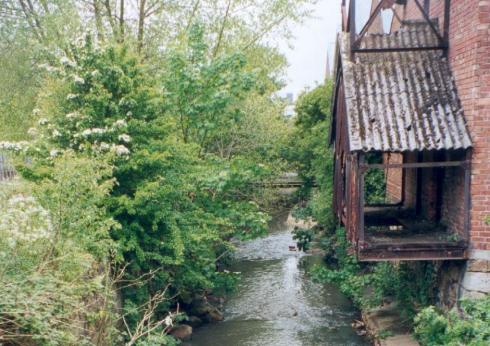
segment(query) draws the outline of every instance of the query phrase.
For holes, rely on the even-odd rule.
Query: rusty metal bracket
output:
[[[448,42],[450,0],[445,0],[444,19],[444,30],[443,34],[437,29],[427,13],[418,0],[413,0],[425,20],[439,41],[439,46],[415,47],[370,48],[360,49],[361,42],[381,10],[395,1],[391,0],[381,0],[371,14],[368,20],[358,35],[356,34],[355,15],[355,0],[350,0],[349,17],[350,44],[351,46],[351,59],[353,59],[355,53],[397,52],[423,50],[434,50],[441,49],[446,52],[449,45]],[[400,20],[395,10],[393,8],[394,15]]]
[[[446,48],[446,43],[444,39],[434,25],[427,14],[422,6],[419,2],[419,0],[414,0],[416,5],[422,14],[424,18],[427,22],[434,33],[437,37],[442,47]]]

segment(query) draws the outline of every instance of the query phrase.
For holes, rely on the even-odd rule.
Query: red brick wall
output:
[[[419,169],[417,174],[421,174],[421,191],[422,195],[421,200],[421,212],[424,217],[430,220],[436,221],[437,195],[437,180],[435,170],[434,168],[423,168]],[[421,161],[428,162],[434,161],[434,153],[424,153]]]
[[[443,223],[447,226],[449,231],[452,233],[463,235],[464,227],[464,210],[463,205],[464,197],[464,169],[456,167],[452,167],[450,168],[445,168],[443,191],[443,201],[441,213],[442,218],[441,219]]]
[[[457,84],[464,84],[457,79],[466,79],[475,83],[471,90],[468,85],[465,93],[467,98],[463,104],[469,110],[465,112],[474,145],[472,161],[472,191],[471,232],[472,242],[475,248],[490,250],[490,226],[485,224],[484,218],[490,214],[490,1],[473,0],[471,1],[460,1],[476,12],[475,18],[464,18],[464,23],[473,20],[472,24],[475,34],[466,38],[464,33],[459,34],[459,40],[454,43],[454,47],[451,53],[451,60],[457,58],[456,52],[458,47],[461,57],[459,61],[460,73],[455,72]],[[464,67],[465,63],[464,58],[469,50],[476,51],[469,57],[475,57],[472,68]],[[459,8],[462,13],[468,12],[468,8]],[[468,43],[464,44],[467,38]],[[466,45],[466,50],[462,47]],[[452,1],[458,3],[459,1]]]
[[[405,186],[404,207],[411,209],[415,209],[417,200],[416,196],[417,188],[416,189],[417,183],[417,169],[412,168],[408,169],[405,169],[405,180],[404,182]],[[410,153],[404,153],[404,161],[407,163],[413,163],[417,162],[417,154],[412,152]]]
[[[402,178],[403,170],[400,168],[391,168],[385,170],[386,182],[386,196],[387,202],[394,203],[399,203],[402,199],[402,185],[403,181]],[[391,163],[391,164],[403,162],[403,158],[402,154],[396,153],[385,153],[383,159],[385,163]]]

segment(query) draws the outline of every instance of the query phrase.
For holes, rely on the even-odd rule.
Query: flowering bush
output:
[[[110,345],[115,335],[111,283],[109,255],[114,247],[108,231],[118,227],[101,203],[112,187],[113,181],[107,178],[113,172],[110,166],[100,161],[78,157],[72,153],[68,152],[51,159],[52,166],[45,167],[44,178],[33,185],[19,180],[1,183],[0,188],[0,283],[3,297],[0,301],[0,340],[8,344],[85,345],[92,343],[93,328],[97,328],[97,337]],[[100,263],[105,263],[104,270],[100,269]]]
[[[250,77],[241,58],[220,59],[216,66],[201,53],[200,62],[184,60],[193,58],[173,51],[171,56],[183,63],[186,70],[197,64],[202,67],[202,76],[196,79],[187,80],[177,64],[170,64],[163,85],[172,95],[162,93],[158,82],[124,47],[99,49],[88,40],[85,45],[73,47],[71,59],[61,61],[51,80],[52,89],[39,99],[37,112],[40,119],[31,145],[26,152],[30,158],[28,164],[20,163],[19,169],[24,177],[43,184],[43,191],[36,193],[42,205],[57,212],[60,224],[53,219],[55,238],[75,241],[100,261],[110,249],[117,260],[118,270],[124,268],[124,281],[141,283],[126,285],[122,288],[123,310],[128,329],[128,340],[141,326],[141,321],[158,325],[147,338],[165,337],[166,327],[158,322],[164,319],[178,299],[187,300],[206,291],[227,289],[236,278],[232,273],[218,272],[217,261],[233,248],[229,240],[234,236],[250,237],[262,234],[266,229],[269,217],[248,199],[257,180],[270,175],[268,168],[238,155],[228,160],[209,152],[204,143],[210,138],[201,131],[217,137],[220,127],[237,115],[235,104],[250,87]],[[78,165],[78,180],[64,177],[58,163],[68,156],[89,162],[86,168]],[[167,294],[152,309],[151,319],[141,308],[163,291]],[[185,112],[185,119],[194,122],[187,131],[181,132],[179,112]],[[193,95],[184,110],[178,104],[187,96],[181,93],[184,84]],[[201,89],[202,77],[212,81],[225,77],[224,82],[207,85],[206,90]],[[200,42],[189,42],[189,51],[203,44],[203,35],[190,37]],[[106,236],[110,232],[116,246],[109,248]],[[76,171],[68,159],[64,163],[76,177]],[[179,76],[172,85],[172,76]],[[107,218],[106,211],[115,219]],[[69,197],[62,191],[70,191]],[[113,166],[113,171],[105,166]]]
[[[0,238],[4,245],[11,249],[15,248],[21,244],[32,250],[31,243],[41,240],[52,240],[53,234],[53,229],[49,214],[33,197],[22,194],[11,194],[4,189],[0,191]],[[7,253],[0,253],[4,261]]]

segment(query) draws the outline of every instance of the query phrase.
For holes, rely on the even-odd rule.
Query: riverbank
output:
[[[379,308],[367,310],[362,312],[362,319],[365,327],[368,333],[373,340],[375,346],[418,346],[419,344],[412,335],[410,329],[407,325],[405,320],[401,316],[398,306],[394,304],[389,304]]]
[[[419,344],[411,334],[411,327],[405,318],[403,318],[403,312],[397,304],[393,303],[389,303],[389,298],[382,306],[375,308],[368,308],[359,303],[358,307],[360,310],[361,317],[359,321],[355,321],[352,325],[360,335],[366,335],[371,339],[375,346],[417,346]],[[336,262],[339,258],[331,258],[337,255],[326,250],[322,231],[317,227],[317,223],[313,219],[303,220],[298,220],[290,215],[287,222],[296,229],[313,229],[312,238],[308,246],[306,253],[313,254],[320,256],[323,260],[321,266],[327,265],[324,260]],[[363,294],[367,296],[374,293],[367,289]],[[340,287],[343,280],[334,283]],[[364,275],[359,271],[359,275]],[[365,300],[369,300],[368,296]]]

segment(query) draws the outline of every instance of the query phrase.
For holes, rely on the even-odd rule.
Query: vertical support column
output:
[[[422,173],[423,173],[421,168],[416,168],[416,199],[415,210],[416,216],[420,216],[422,212],[422,184],[423,180]],[[423,160],[423,153],[421,152],[417,152],[417,157],[416,162],[420,164]]]
[[[350,44],[350,56],[351,60],[354,60],[354,46],[356,39],[356,20],[355,16],[356,14],[355,10],[356,6],[356,1],[354,0],[350,0],[349,13],[349,24]]]
[[[351,202],[352,187],[351,174],[351,161],[352,157],[351,155],[347,155],[346,160],[346,170],[345,175],[346,173],[345,186],[345,194],[346,216],[347,214],[346,221],[347,221],[345,226],[347,230],[351,229],[350,221],[352,213]]]
[[[365,181],[365,172],[366,168],[364,167],[365,159],[364,154],[360,153],[358,156],[358,190],[359,196],[358,213],[359,221],[358,219],[359,231],[359,241],[360,247],[364,247],[365,235],[364,212],[365,196],[364,179]]]
[[[466,161],[464,167],[464,236],[465,240],[470,241],[470,221],[471,199],[471,153],[471,149],[466,150]]]
[[[342,24],[342,31],[347,32],[348,28],[347,29],[348,14],[346,14],[345,6],[346,4],[346,0],[342,0],[341,6]]]
[[[449,55],[449,36],[450,16],[450,0],[445,0],[444,17],[443,39],[444,49],[444,56],[447,58]]]
[[[444,19],[444,30],[443,37],[446,50],[447,52],[447,48],[449,47],[449,36],[450,16],[450,0],[445,0]]]

